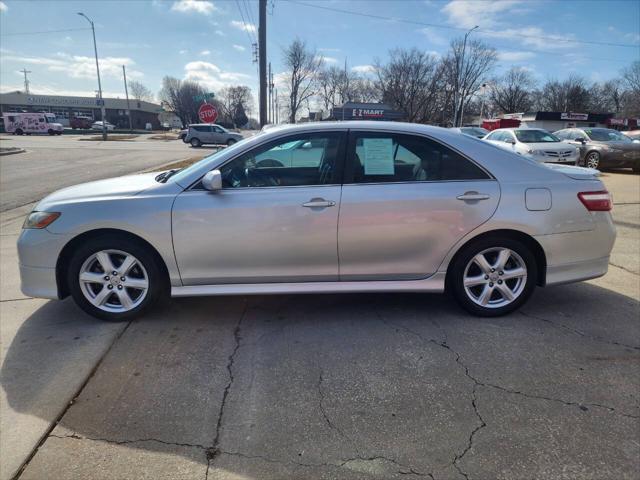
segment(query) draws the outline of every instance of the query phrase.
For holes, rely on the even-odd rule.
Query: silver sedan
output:
[[[377,122],[329,122],[273,128],[240,142],[182,170],[122,177],[80,185],[53,193],[40,202],[26,220],[18,243],[23,293],[31,296],[58,299],[69,295],[88,313],[106,320],[121,320],[140,314],[160,298],[171,296],[392,291],[435,292],[450,290],[465,309],[478,316],[498,316],[513,311],[528,299],[535,287],[580,281],[605,275],[615,237],[609,194],[593,169],[540,164],[474,138],[439,128],[412,124]]]

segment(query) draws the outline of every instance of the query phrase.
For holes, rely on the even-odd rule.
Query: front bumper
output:
[[[31,267],[20,264],[21,290],[24,295],[31,297],[54,299],[59,298],[56,274],[56,269],[47,267]]]
[[[602,151],[601,154],[602,155],[600,165],[605,168],[636,168],[640,166],[640,154],[633,152],[620,152]]]
[[[26,296],[54,299],[59,298],[56,274],[56,265],[61,252],[64,247],[70,239],[69,235],[54,234],[45,229],[26,229],[21,232],[17,242],[22,291]]]

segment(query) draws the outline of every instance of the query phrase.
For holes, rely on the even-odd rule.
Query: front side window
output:
[[[344,134],[336,132],[317,134],[303,134],[292,136],[263,145],[252,150],[231,161],[220,168],[222,175],[224,189],[235,188],[322,185],[341,183],[341,165],[340,161]]]
[[[424,181],[476,180],[490,178],[484,171],[472,162],[453,150],[435,141],[422,137],[402,134],[368,133],[356,134],[350,156],[354,183],[405,182]]]
[[[589,136],[589,138],[595,141],[612,141],[631,142],[632,140],[628,137],[621,133],[617,131],[612,129],[598,128],[592,129],[584,129],[585,133]]]
[[[542,130],[515,130],[514,132],[518,140],[523,143],[551,143],[560,141],[557,137],[550,133]]]

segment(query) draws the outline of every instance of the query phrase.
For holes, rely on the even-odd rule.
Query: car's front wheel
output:
[[[456,258],[450,268],[449,286],[457,300],[466,310],[475,315],[487,317],[499,316],[512,312],[524,304],[535,288],[537,276],[537,265],[534,256],[527,246],[516,240],[497,237],[485,237],[469,244]]]
[[[191,146],[195,148],[199,148],[202,144],[201,141],[197,138],[192,138],[190,141]]]
[[[593,151],[588,153],[585,157],[585,161],[584,162],[586,167],[596,169],[599,167],[600,163],[600,155],[597,151]]]
[[[231,146],[237,142],[235,139],[229,139],[226,144],[228,145],[226,146]]]
[[[67,280],[70,292],[76,303],[87,313],[103,320],[112,321],[128,320],[141,314],[161,297],[167,291],[160,266],[150,251],[138,242],[115,235],[108,235],[88,241],[76,250],[70,261],[67,276]]]

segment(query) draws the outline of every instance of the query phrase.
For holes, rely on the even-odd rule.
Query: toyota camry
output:
[[[541,164],[477,139],[440,128],[413,124],[378,122],[324,122],[292,126],[274,127],[220,151],[184,169],[103,180],[63,189],[44,198],[27,217],[18,243],[22,289],[29,296],[60,299],[70,295],[83,310],[104,320],[123,320],[140,314],[162,298],[183,296],[397,291],[410,292],[451,292],[463,308],[479,316],[503,315],[523,305],[537,286],[546,287],[604,276],[616,234],[610,213],[612,199],[594,170],[569,166]]]

